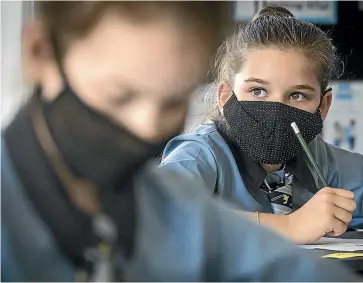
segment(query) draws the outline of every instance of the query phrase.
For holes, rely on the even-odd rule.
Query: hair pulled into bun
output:
[[[256,13],[252,20],[253,21],[257,21],[255,20],[260,19],[266,17],[285,18],[295,18],[293,14],[287,9],[283,7],[275,5],[267,5]]]

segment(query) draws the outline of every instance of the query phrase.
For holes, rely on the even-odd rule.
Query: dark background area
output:
[[[331,26],[319,26],[326,32],[328,32],[333,40],[334,45],[338,48],[338,51],[342,58],[345,64],[345,70],[342,79],[347,79],[351,80],[354,79],[359,80],[363,79],[363,11],[359,10],[359,1],[338,1],[338,24]],[[362,2],[360,5],[363,7]]]

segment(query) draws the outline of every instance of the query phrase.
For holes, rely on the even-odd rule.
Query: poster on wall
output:
[[[236,21],[250,21],[258,10],[267,5],[277,5],[282,6],[290,10],[294,15],[298,19],[299,19],[317,24],[327,24],[329,25],[337,23],[338,5],[337,1],[278,1],[274,0],[272,1],[236,1],[234,9],[234,17]]]
[[[353,152],[357,152],[363,154],[363,107],[362,109],[363,101],[363,82],[356,82],[352,83],[337,83],[333,89],[333,101],[330,110],[326,119],[324,122],[324,130],[323,132],[324,140],[336,146]]]

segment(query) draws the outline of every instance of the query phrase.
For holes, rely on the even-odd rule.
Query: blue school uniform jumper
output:
[[[209,189],[209,194],[213,193],[230,202],[238,208],[242,210],[253,212],[257,211],[267,213],[279,213],[282,203],[274,203],[275,199],[264,191],[265,181],[269,176],[260,164],[253,161],[229,141],[227,136],[218,124],[211,121],[202,124],[192,133],[180,135],[169,142],[163,154],[161,167],[168,168],[182,175],[190,177],[203,183],[204,187]],[[363,228],[363,155],[346,151],[326,143],[319,134],[309,146],[330,187],[348,189],[354,193],[357,207],[353,214],[353,218],[349,226],[353,228]],[[281,172],[275,172],[275,175],[288,174],[292,180],[291,198],[290,207],[292,212],[306,203],[322,186],[317,175],[302,152],[293,159],[287,162]]]

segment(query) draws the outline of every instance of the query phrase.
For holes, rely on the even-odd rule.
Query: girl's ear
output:
[[[223,115],[223,108],[231,96],[232,93],[231,88],[227,82],[223,81],[221,82],[220,82],[217,89],[218,99],[217,104],[220,111]]]
[[[29,83],[34,84],[34,85],[39,84],[41,79],[44,68],[53,58],[52,57],[51,47],[46,35],[45,29],[43,25],[40,21],[33,20],[24,26],[22,32],[22,59],[24,74]]]
[[[332,102],[332,92],[330,91],[323,96],[322,101],[320,106],[320,110],[321,114],[323,120],[325,120],[327,116],[329,110]]]
[[[22,36],[22,60],[24,73],[23,75],[27,83],[34,86],[42,85],[42,96],[49,101],[53,100],[60,92],[63,86],[63,82],[59,73],[59,69],[55,61],[52,43],[51,43],[43,22],[37,20],[33,20],[24,26]]]

